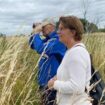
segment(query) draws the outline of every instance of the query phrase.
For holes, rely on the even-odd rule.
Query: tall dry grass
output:
[[[83,41],[86,45],[86,46],[92,57],[93,64],[95,68],[96,69],[100,71],[98,72],[100,72],[103,79],[104,81],[105,79],[105,33],[94,33],[90,35],[85,35],[85,38],[84,36]]]
[[[39,56],[36,52],[30,49],[28,43],[28,37],[22,36],[18,37],[0,37],[0,105],[39,105],[39,95],[37,81],[37,71],[36,64],[38,60]],[[105,42],[105,37],[104,33],[98,33],[90,35],[85,35],[83,42],[86,44],[87,48],[92,55],[94,64],[95,68],[101,71],[100,72],[104,80],[105,80],[105,46],[104,48]]]
[[[36,105],[38,102],[38,98],[37,100],[38,95],[36,81],[37,67],[35,70],[36,63],[38,59],[38,54],[30,49],[28,45],[28,41],[27,37],[1,37],[0,40],[1,45],[0,46],[0,105],[31,105],[35,104]]]

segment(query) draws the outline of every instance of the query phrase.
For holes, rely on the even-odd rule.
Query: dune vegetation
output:
[[[11,36],[7,37],[0,37],[0,105],[39,105],[39,101],[40,95],[38,91],[37,78],[37,74],[38,70],[37,65],[39,57],[39,56],[34,50],[30,49],[28,42],[29,38],[28,36]],[[92,34],[84,35],[83,42],[85,43],[88,50],[91,53],[93,61],[94,66],[100,73],[104,81],[105,81],[105,40],[105,33],[94,33]]]

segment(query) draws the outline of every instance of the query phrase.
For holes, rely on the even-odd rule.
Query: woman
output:
[[[73,16],[69,16],[65,17],[61,17],[59,20],[59,33],[60,41],[64,43],[67,47],[68,49],[62,61],[62,62],[57,71],[57,77],[52,78],[48,83],[49,88],[53,88],[57,90],[57,105],[91,105],[90,99],[89,98],[85,91],[85,90],[89,88],[89,81],[91,77],[91,68],[90,57],[88,52],[85,47],[85,45],[81,42],[82,38],[83,30],[83,26],[81,22],[77,17]]]

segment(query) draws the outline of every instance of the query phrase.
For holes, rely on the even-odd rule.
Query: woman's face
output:
[[[71,38],[73,38],[73,34],[71,30],[67,28],[64,27],[62,23],[60,23],[59,26],[58,32],[61,43],[62,41],[64,44],[68,44],[66,43],[70,42]]]

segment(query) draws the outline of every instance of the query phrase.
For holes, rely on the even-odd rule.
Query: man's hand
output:
[[[34,29],[36,33],[42,32],[42,27],[43,26],[39,25]]]
[[[55,75],[53,78],[48,81],[48,88],[53,88],[54,83],[57,79],[57,77]]]

